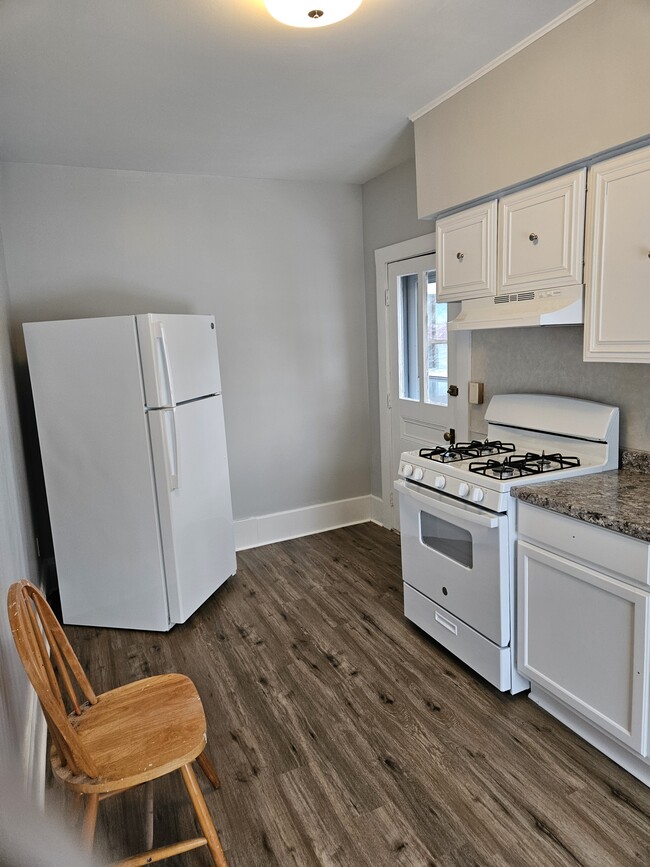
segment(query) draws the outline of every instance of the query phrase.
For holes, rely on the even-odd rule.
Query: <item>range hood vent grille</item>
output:
[[[494,304],[500,304],[521,301],[529,301],[535,299],[535,293],[533,290],[524,292],[506,295],[499,295],[494,298]]]
[[[531,290],[491,297],[463,301],[458,315],[449,322],[449,330],[495,329],[497,328],[571,324],[583,324],[583,286],[568,286],[548,289]]]

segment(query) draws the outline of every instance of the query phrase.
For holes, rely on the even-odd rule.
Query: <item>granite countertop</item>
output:
[[[639,539],[650,542],[650,453],[626,450],[621,453],[621,469],[571,478],[566,480],[530,485],[516,486],[511,489],[511,495],[523,501]]]

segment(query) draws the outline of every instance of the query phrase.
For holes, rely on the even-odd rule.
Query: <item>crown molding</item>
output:
[[[502,64],[537,40],[565,22],[595,2],[595,0],[580,0],[575,5],[530,35],[449,90],[409,116],[410,121],[415,121],[494,69]]]

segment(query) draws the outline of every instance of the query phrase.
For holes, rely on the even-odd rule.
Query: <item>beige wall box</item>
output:
[[[470,404],[478,405],[483,403],[484,399],[484,382],[468,382],[468,400]]]

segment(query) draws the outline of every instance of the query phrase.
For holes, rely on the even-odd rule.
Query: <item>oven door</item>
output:
[[[506,647],[510,641],[510,589],[507,515],[492,513],[443,494],[399,480],[394,485],[400,496],[400,514],[403,581],[414,588],[500,647]]]

